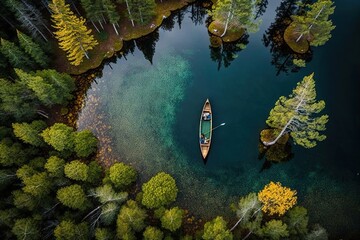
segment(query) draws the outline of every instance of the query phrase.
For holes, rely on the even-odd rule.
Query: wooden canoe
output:
[[[201,153],[204,160],[205,160],[209,152],[211,144],[212,132],[212,122],[213,118],[211,106],[209,99],[207,99],[204,104],[202,111],[201,110],[199,129],[199,141]]]

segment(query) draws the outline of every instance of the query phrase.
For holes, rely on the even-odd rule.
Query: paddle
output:
[[[221,124],[213,128],[209,131],[205,133],[202,133],[205,135],[211,131],[215,130],[217,128],[225,125],[225,123],[221,123]]]

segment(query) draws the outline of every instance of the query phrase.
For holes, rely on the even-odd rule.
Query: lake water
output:
[[[176,178],[179,189],[178,204],[198,215],[209,218],[219,215],[234,217],[228,205],[244,195],[261,190],[270,181],[278,181],[298,192],[298,204],[308,208],[311,223],[319,223],[326,228],[332,237],[347,239],[360,237],[360,162],[357,150],[357,140],[360,135],[359,58],[360,44],[360,1],[354,0],[335,1],[336,9],[332,19],[337,28],[332,32],[333,36],[324,46],[313,48],[306,67],[295,71],[285,52],[279,52],[276,47],[266,46],[264,39],[276,18],[280,4],[288,1],[273,0],[269,1],[258,32],[252,33],[241,42],[247,45],[243,50],[233,45],[226,45],[223,52],[209,48],[210,42],[206,26],[205,10],[193,5],[173,14],[158,30],[146,37],[126,44],[126,56],[115,58],[104,65],[102,76],[96,79],[87,93],[87,99],[78,121],[78,128],[90,128],[101,140],[100,159],[108,165],[119,160],[133,165],[141,174],[141,181],[146,181],[159,171],[168,172]],[[330,119],[325,132],[327,139],[311,150],[292,145],[293,156],[289,161],[275,164],[261,172],[265,159],[258,160],[259,132],[266,127],[265,121],[276,100],[282,95],[288,96],[299,80],[315,71],[317,98],[326,101],[324,113],[328,114]],[[214,111],[213,126],[226,122],[225,126],[216,129],[213,134],[213,141],[206,166],[202,160],[198,144],[198,132],[200,112],[206,98],[210,99]]]

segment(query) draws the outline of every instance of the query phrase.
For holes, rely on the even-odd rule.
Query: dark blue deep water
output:
[[[360,129],[360,97],[359,93],[360,56],[360,0],[335,0],[336,12],[331,18],[336,26],[331,39],[323,46],[312,48],[305,68],[295,69],[287,52],[276,47],[264,40],[269,38],[270,29],[276,29],[275,22],[281,13],[279,9],[280,3],[289,1],[271,0],[264,14],[258,18],[263,21],[258,32],[249,34],[241,43],[247,47],[242,50],[234,45],[226,45],[222,51],[211,49],[206,24],[205,10],[194,5],[177,12],[164,21],[164,25],[148,36],[135,41],[127,42],[123,55],[104,65],[103,74],[93,84],[87,95],[87,101],[78,121],[79,128],[91,128],[100,138],[102,146],[100,153],[105,162],[123,161],[133,165],[141,174],[141,181],[146,181],[159,171],[169,172],[176,178],[179,189],[178,204],[207,219],[220,214],[229,218],[235,216],[229,209],[230,203],[251,192],[257,192],[271,181],[278,181],[298,192],[298,204],[308,208],[311,224],[319,223],[328,230],[332,238],[355,239],[360,236],[360,160],[358,152]],[[288,161],[272,165],[263,171],[264,159],[258,159],[259,132],[266,127],[265,122],[272,107],[280,96],[288,96],[298,81],[314,71],[318,98],[326,102],[325,112],[330,118],[325,133],[328,138],[310,150],[292,144],[293,157]],[[226,125],[214,131],[212,147],[206,165],[202,162],[198,144],[198,127],[201,108],[206,98],[210,98],[214,113],[214,126],[225,121]]]

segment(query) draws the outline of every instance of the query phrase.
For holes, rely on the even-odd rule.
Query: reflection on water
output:
[[[339,124],[332,128],[332,119],[340,118],[336,122],[342,122],[338,113],[330,110],[335,108],[334,102],[329,101],[327,108],[331,117],[327,134],[329,138],[314,149],[308,150],[293,146],[294,157],[287,162],[275,164],[270,168],[257,159],[258,151],[257,147],[259,131],[264,128],[265,121],[269,111],[278,97],[287,94],[305,74],[315,70],[318,77],[318,92],[322,99],[330,100],[333,92],[325,88],[331,79],[323,76],[327,71],[328,58],[324,58],[320,64],[313,60],[311,69],[301,69],[285,78],[275,78],[276,72],[292,71],[293,66],[287,65],[286,60],[288,52],[284,52],[273,43],[272,37],[277,27],[282,30],[280,17],[290,14],[285,10],[292,5],[281,5],[292,1],[269,1],[265,14],[261,16],[274,22],[267,32],[263,31],[249,35],[246,49],[240,52],[231,46],[227,55],[225,46],[214,59],[222,64],[228,61],[228,67],[217,70],[209,53],[209,38],[204,20],[206,16],[202,5],[192,5],[168,18],[163,26],[147,38],[134,41],[125,42],[125,46],[118,58],[114,58],[105,65],[102,78],[98,78],[87,93],[87,102],[80,115],[78,123],[79,128],[91,128],[101,140],[100,160],[109,165],[115,161],[123,161],[132,165],[141,172],[139,181],[147,181],[151,176],[160,171],[167,171],[176,178],[180,191],[178,201],[179,205],[207,218],[217,215],[234,216],[229,209],[230,202],[237,200],[238,196],[258,191],[271,180],[278,181],[298,191],[299,203],[309,209],[310,219],[320,223],[331,233],[337,233],[345,239],[344,234],[349,232],[358,233],[356,221],[360,215],[358,179],[352,175],[357,163],[350,170],[337,153],[339,141],[331,140],[332,136],[339,134],[338,126],[347,127]],[[209,96],[214,108],[214,126],[226,120],[226,126],[214,132],[214,140],[207,165],[202,164],[197,136],[199,115],[204,101]],[[262,39],[265,33],[271,53],[263,44]],[[355,154],[346,148],[350,159],[355,159]],[[348,93],[342,93],[340,88],[337,95],[340,99]],[[321,57],[321,51],[317,51],[316,57]],[[344,100],[339,106],[347,106]]]
[[[272,55],[271,63],[276,67],[278,76],[282,72],[288,73],[289,72],[298,72],[301,68],[293,64],[293,59],[300,59],[305,61],[306,63],[311,61],[312,57],[312,51],[310,50],[303,54],[298,54],[292,51],[284,41],[283,37],[285,30],[291,22],[290,16],[295,14],[298,9],[295,5],[299,2],[295,0],[288,0],[282,2],[276,10],[276,16],[275,20],[265,32],[263,36],[263,42],[266,47],[270,47],[270,51]]]

